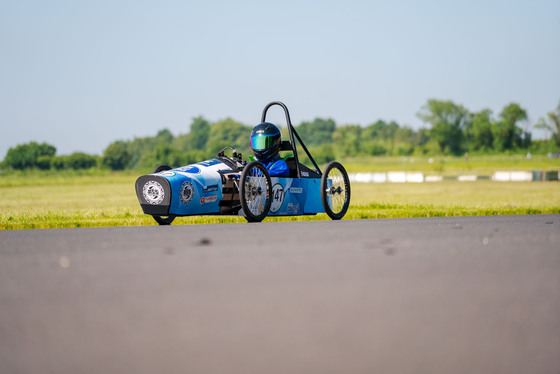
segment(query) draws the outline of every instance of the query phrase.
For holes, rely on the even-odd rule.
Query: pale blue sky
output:
[[[489,107],[497,115],[508,102],[516,101],[529,112],[529,126],[555,108],[560,100],[560,0],[390,1],[310,1],[302,0],[266,1],[150,1],[0,0],[0,160],[11,146],[31,141],[47,142],[56,146],[60,155],[78,151],[100,154],[113,140],[155,135],[159,129],[168,128],[176,135],[187,132],[192,118],[201,115],[211,121],[231,117],[246,124],[258,124],[263,106],[278,99],[288,104],[294,124],[317,117],[332,118],[339,124],[367,125],[381,118],[416,128],[424,126],[415,115],[429,98],[452,100],[474,111]],[[281,113],[271,112],[274,121]]]

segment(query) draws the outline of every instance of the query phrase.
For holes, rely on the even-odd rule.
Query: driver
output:
[[[278,154],[282,141],[280,129],[274,124],[267,122],[263,122],[258,125],[252,130],[251,137],[251,149],[253,150],[256,160],[262,163],[267,169],[270,176],[283,177],[289,177],[289,169],[287,164]]]

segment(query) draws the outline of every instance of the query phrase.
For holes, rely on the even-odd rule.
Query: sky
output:
[[[187,133],[193,117],[202,116],[212,122],[230,117],[247,125],[257,125],[267,102],[280,100],[288,106],[293,124],[320,118],[333,118],[338,125],[355,124],[366,126],[381,119],[416,128],[427,127],[416,115],[429,99],[451,100],[474,112],[489,107],[496,117],[505,105],[517,101],[528,113],[527,130],[560,103],[560,0],[477,0],[463,1],[419,0],[415,1],[305,0],[259,1],[87,0],[0,0],[0,160],[10,147],[32,141],[52,143],[60,155],[78,151],[101,155],[110,142],[154,135],[165,127],[175,135]],[[276,107],[267,119],[283,124],[283,113]],[[537,139],[544,134],[533,131]]]

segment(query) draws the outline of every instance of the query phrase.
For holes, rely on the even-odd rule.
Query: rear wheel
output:
[[[269,174],[265,167],[259,162],[253,161],[244,168],[240,180],[240,199],[243,211],[248,222],[260,222],[266,217],[270,209],[271,203],[271,182]]]
[[[162,216],[157,215],[153,215],[154,220],[160,225],[170,225],[175,218],[175,216],[174,215]],[[168,165],[163,164],[158,166],[154,169],[152,173],[158,173],[164,171],[171,170],[172,168]]]
[[[321,182],[321,198],[325,211],[330,218],[334,220],[339,220],[346,214],[350,200],[350,182],[346,171],[340,163],[336,162],[331,162],[326,168],[323,174]]]

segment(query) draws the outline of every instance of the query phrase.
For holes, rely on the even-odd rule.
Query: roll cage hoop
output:
[[[275,105],[277,105],[283,108],[285,114],[290,140],[282,142],[280,150],[288,150],[293,151],[297,170],[297,177],[301,179],[301,169],[300,167],[296,144],[296,138],[299,143],[305,152],[308,157],[311,161],[319,174],[322,175],[322,173],[319,167],[303,142],[295,129],[292,125],[288,109],[285,104],[279,101],[275,101],[266,105],[262,113],[261,122],[266,122],[266,115],[269,108]]]

